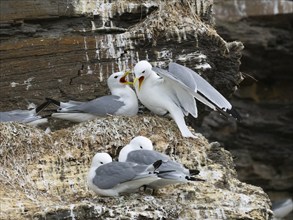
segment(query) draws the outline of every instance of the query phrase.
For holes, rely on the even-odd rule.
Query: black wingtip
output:
[[[232,107],[229,111],[229,108],[226,112],[230,115],[231,115],[236,119],[239,121],[243,120],[242,119],[242,118],[238,112],[237,112],[235,108]]]
[[[162,160],[157,160],[157,161],[153,163],[154,168],[155,170],[159,168],[162,164]]]
[[[163,170],[165,171],[161,171],[157,172],[157,174],[161,174],[173,172],[176,172],[176,170]]]
[[[36,114],[37,114],[44,110],[50,103],[51,102],[47,101],[41,104],[42,105],[37,106],[35,112],[36,110]]]
[[[60,107],[61,103],[60,105],[60,101],[55,100],[51,98],[46,98],[47,101],[56,105]]]
[[[194,177],[190,176],[191,177],[186,177],[187,180],[192,181],[198,181],[205,182],[206,180]]]
[[[238,112],[237,112],[235,108],[232,107],[231,109],[222,109],[218,107],[216,107],[217,111],[218,111],[224,116],[227,118],[231,117],[231,116],[237,120],[240,121],[242,120],[242,118]]]
[[[230,114],[229,116],[229,113],[228,113],[224,110],[216,106],[215,106],[217,110],[218,111],[219,111],[221,115],[222,115],[226,118],[229,118]]]
[[[53,115],[51,114],[46,114],[48,115],[43,115],[42,118],[49,118]]]
[[[189,170],[191,176],[192,175],[197,175],[201,172],[198,170]]]

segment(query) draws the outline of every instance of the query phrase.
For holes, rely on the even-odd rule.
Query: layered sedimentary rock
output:
[[[1,43],[0,48],[1,70],[1,90],[6,92],[0,94],[1,104],[1,109],[6,110],[14,108],[25,108],[28,102],[40,103],[45,97],[49,97],[66,100],[71,99],[90,99],[106,93],[105,80],[113,71],[131,69],[138,60],[147,59],[152,61],[154,65],[165,67],[171,60],[188,66],[196,70],[201,74],[226,96],[234,92],[241,79],[241,75],[238,70],[242,47],[240,42],[227,43],[220,37],[212,27],[213,21],[211,13],[212,1],[134,1],[63,1],[33,1],[15,1],[13,7],[9,1],[1,2]],[[70,83],[70,79],[78,75],[82,75],[74,80]]]
[[[122,219],[126,218],[141,219],[267,219],[271,216],[270,201],[261,188],[238,181],[231,154],[216,143],[210,143],[199,133],[197,139],[190,139],[182,138],[174,122],[167,119],[154,116],[136,116],[131,118],[121,117],[110,117],[87,122],[48,134],[41,130],[25,125],[14,123],[0,123],[0,152],[1,164],[0,186],[1,217],[5,219],[61,219],[65,218],[78,219],[103,219],[107,218]],[[171,186],[161,189],[154,195],[144,192],[113,198],[100,197],[89,191],[86,182],[86,177],[92,158],[96,152],[109,152],[115,159],[121,149],[136,135],[143,135],[150,138],[153,142],[156,150],[168,154],[173,159],[182,163],[188,168],[200,170],[199,177],[205,180],[204,182],[193,182]]]

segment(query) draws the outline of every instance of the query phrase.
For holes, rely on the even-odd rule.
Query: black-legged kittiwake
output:
[[[197,180],[203,181],[202,180],[194,177],[193,175],[196,175],[200,172],[197,170],[190,170],[186,168],[181,164],[177,162],[170,159],[170,157],[162,153],[153,150],[153,145],[150,139],[143,136],[137,136],[131,140],[129,144],[127,145],[120,151],[118,160],[122,162],[132,162],[147,165],[151,164],[158,160],[162,160],[162,165],[158,169],[158,175],[161,179],[151,183],[149,185],[151,188],[156,189],[160,188],[166,185],[180,183],[185,183],[194,180],[199,181]]]
[[[45,102],[40,105],[30,110],[15,110],[3,112],[0,112],[0,122],[7,122],[12,121],[17,122],[26,123],[33,126],[37,126],[48,122],[47,118],[45,118],[39,115],[38,114],[47,107],[50,103],[51,102]]]
[[[138,98],[144,106],[156,114],[161,115],[170,114],[176,123],[179,129],[184,137],[195,137],[188,128],[185,123],[184,116],[191,115],[196,118],[198,113],[197,110],[195,98],[214,110],[219,111],[225,115],[231,115],[236,118],[240,119],[240,115],[235,110],[232,106],[219,92],[197,73],[190,69],[181,65],[174,63],[170,63],[168,71],[156,67],[152,67],[150,63],[146,61],[139,61],[134,68],[135,77],[134,84]]]
[[[107,81],[108,86],[112,94],[110,95],[103,96],[87,102],[80,102],[76,101],[62,102],[47,98],[49,100],[60,107],[57,111],[57,113],[53,113],[52,117],[63,119],[75,122],[81,122],[93,119],[99,116],[116,115],[132,116],[137,114],[138,110],[138,102],[137,97],[133,89],[128,85],[129,83],[126,78],[129,72],[124,73],[122,72],[116,72],[109,77]]]
[[[112,161],[111,156],[107,153],[97,153],[94,157],[92,161],[91,167],[89,171],[87,179],[89,188],[98,194],[104,196],[118,196],[123,193],[129,193],[138,191],[141,186],[150,184],[152,182],[160,179],[155,172],[157,168],[161,165],[162,161],[158,160],[150,165],[141,165],[136,163],[126,162],[122,162]]]

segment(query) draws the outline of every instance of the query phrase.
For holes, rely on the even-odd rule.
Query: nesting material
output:
[[[79,124],[70,128],[61,130],[48,134],[39,129],[18,123],[0,123],[0,155],[1,159],[0,182],[0,192],[1,216],[5,219],[57,218],[70,217],[80,219],[116,217],[147,217],[151,219],[157,219],[161,217],[168,219],[188,218],[199,219],[233,219],[237,218],[256,219],[267,219],[270,215],[270,203],[268,198],[261,188],[243,183],[237,179],[231,154],[216,144],[211,144],[199,133],[197,139],[182,138],[176,125],[172,120],[155,116],[140,115],[133,117],[107,117]],[[96,152],[108,152],[116,159],[121,148],[137,135],[143,135],[150,138],[154,144],[156,150],[164,153],[191,169],[198,169],[202,172],[198,175],[206,182],[194,182],[186,184],[181,184],[160,189],[157,195],[151,195],[146,192],[142,192],[116,198],[99,197],[87,189],[86,178],[92,158]]]

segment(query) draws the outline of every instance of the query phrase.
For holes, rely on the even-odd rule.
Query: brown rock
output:
[[[210,140],[220,141],[235,157],[236,168],[241,180],[261,187],[275,200],[291,197],[293,184],[293,159],[292,155],[293,111],[292,73],[293,67],[293,33],[292,29],[293,17],[293,1],[224,1],[218,0],[215,6],[216,16],[216,28],[219,34],[227,41],[240,40],[244,45],[241,69],[244,73],[245,78],[231,103],[243,113],[243,120],[239,123],[219,118],[215,113],[205,119],[200,131]],[[279,197],[274,196],[279,193]]]
[[[79,124],[71,128],[57,131],[47,135],[41,130],[28,126],[15,123],[0,123],[0,136],[1,140],[0,155],[2,163],[0,187],[1,216],[6,219],[39,219],[74,218],[78,219],[115,218],[143,218],[156,219],[160,218],[171,219],[201,219],[205,218],[214,219],[267,219],[271,216],[270,207],[270,201],[261,188],[242,183],[237,179],[231,155],[216,143],[210,145],[202,135],[198,134],[198,139],[190,139],[182,138],[174,122],[163,118],[148,116],[128,117],[109,117]],[[152,195],[142,192],[116,198],[108,198],[100,197],[89,191],[86,185],[86,177],[92,158],[96,152],[109,152],[115,159],[121,148],[137,135],[144,135],[154,142],[156,150],[166,153],[189,168],[200,170],[199,177],[206,180],[205,182],[194,182],[172,186],[161,189],[157,195]]]
[[[212,27],[213,21],[211,14],[212,1],[203,1],[199,0],[175,2],[147,1],[116,1],[95,3],[88,1],[76,1],[71,3],[63,1],[49,1],[40,3],[34,6],[32,1],[16,1],[16,6],[10,8],[10,4],[6,2],[0,10],[9,9],[0,12],[5,14],[1,19],[2,26],[1,33],[0,57],[1,61],[0,69],[1,75],[0,89],[5,92],[0,93],[0,99],[4,102],[0,104],[1,111],[19,108],[26,108],[27,102],[41,103],[45,97],[66,100],[70,99],[87,100],[106,93],[105,80],[113,71],[129,69],[139,60],[148,59],[156,65],[164,67],[171,60],[188,66],[196,70],[227,97],[234,91],[241,80],[239,69],[239,61],[243,45],[239,42],[226,43]],[[74,79],[70,85],[70,79],[76,76],[82,70],[82,76]],[[22,6],[23,13],[18,13],[17,2]],[[42,19],[46,11],[49,19]],[[56,13],[56,6],[60,7]],[[23,23],[17,23],[20,19]],[[44,7],[44,10],[37,10]]]

